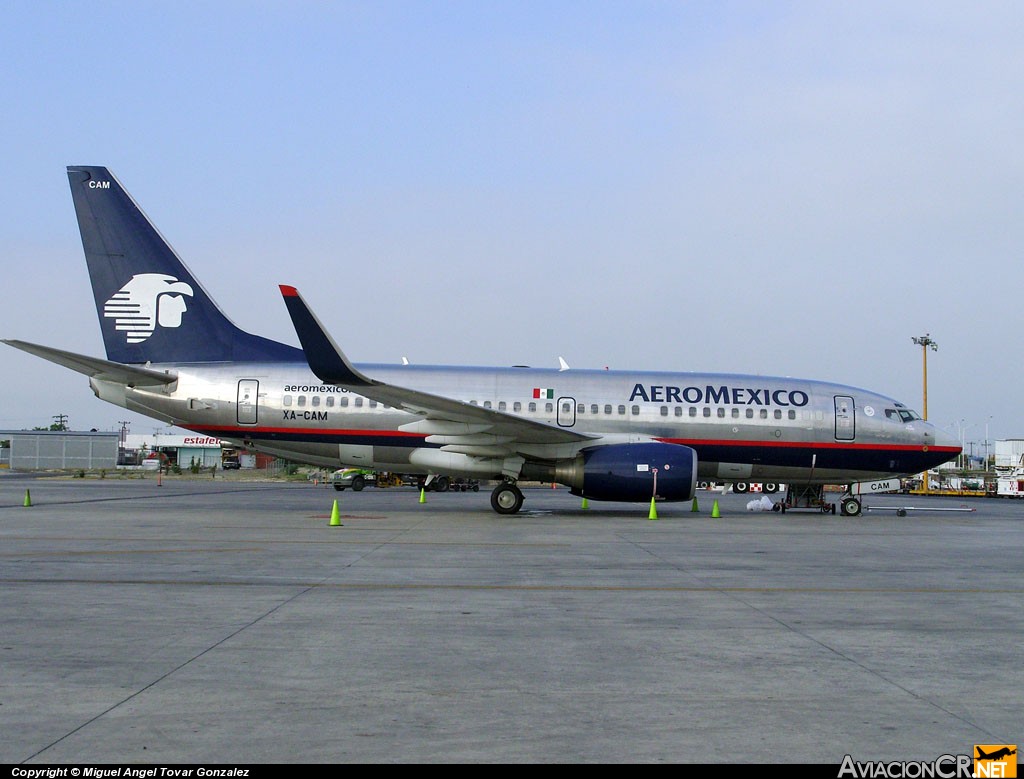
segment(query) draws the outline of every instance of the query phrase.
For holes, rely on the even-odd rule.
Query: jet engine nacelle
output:
[[[583,450],[572,460],[549,465],[530,461],[523,466],[521,478],[545,481],[555,481],[569,486],[572,494],[596,500],[625,501],[646,501],[655,496],[660,500],[673,501],[691,500],[694,496],[697,468],[697,456],[693,449],[685,446],[648,441],[591,447]]]
[[[649,500],[653,497],[667,501],[684,501],[694,498],[697,469],[697,455],[692,448],[674,444],[652,443],[622,444],[591,448],[581,452],[583,460],[583,482],[581,487],[572,489],[573,494],[597,500],[640,501]]]

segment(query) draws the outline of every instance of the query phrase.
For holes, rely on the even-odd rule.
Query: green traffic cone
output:
[[[655,500],[652,496],[650,507],[648,520],[657,520],[658,518],[655,504]]]
[[[712,514],[712,518],[720,518],[721,514],[720,513],[719,505],[717,500],[715,500],[713,505]]]
[[[425,493],[425,489],[421,488],[420,496],[419,499],[419,503],[423,504],[426,503]]]
[[[588,502],[585,496],[582,500],[581,508],[585,510],[589,508]]]
[[[329,526],[341,526],[338,502],[335,498],[333,505],[330,518]]]
[[[31,507],[32,505],[30,494],[30,492],[27,488],[26,491],[24,501],[24,507]]]
[[[697,497],[696,499],[696,495],[693,499],[691,511],[695,513],[699,511]]]

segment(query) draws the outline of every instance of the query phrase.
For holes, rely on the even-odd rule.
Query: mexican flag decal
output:
[[[533,388],[533,398],[538,399],[554,399],[554,390],[550,388]]]

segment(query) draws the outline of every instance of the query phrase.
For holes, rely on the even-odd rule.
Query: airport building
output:
[[[157,432],[151,435],[127,434],[125,438],[121,464],[127,467],[138,466],[156,469],[160,463],[167,467],[177,467],[183,470],[193,468],[232,467],[231,463],[237,463],[236,467],[243,469],[268,468],[277,458],[267,455],[237,451],[228,443],[218,438],[181,431]]]
[[[0,431],[0,440],[10,444],[0,449],[0,467],[23,470],[115,469],[118,463],[120,434],[115,432],[29,431],[20,430],[16,431]]]
[[[267,467],[267,462],[257,462],[256,455],[234,452],[217,438],[175,431],[150,435],[125,435],[115,432],[0,430],[0,467],[15,470],[97,470],[139,467],[156,469],[161,463],[166,467],[222,468],[226,457],[235,458],[240,468]]]

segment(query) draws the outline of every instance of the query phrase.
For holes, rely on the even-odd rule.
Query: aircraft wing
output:
[[[131,387],[146,386],[157,386],[171,384],[177,380],[177,374],[143,368],[91,357],[18,340],[3,339],[4,343],[98,380],[113,382]]]
[[[368,377],[354,367],[330,336],[294,287],[281,285],[282,294],[311,370],[325,383],[350,389],[366,397],[424,418],[400,427],[402,431],[426,434],[428,442],[442,445],[442,449],[474,455],[495,456],[516,452],[519,445],[579,444],[599,437],[528,419],[443,396],[388,384]]]

